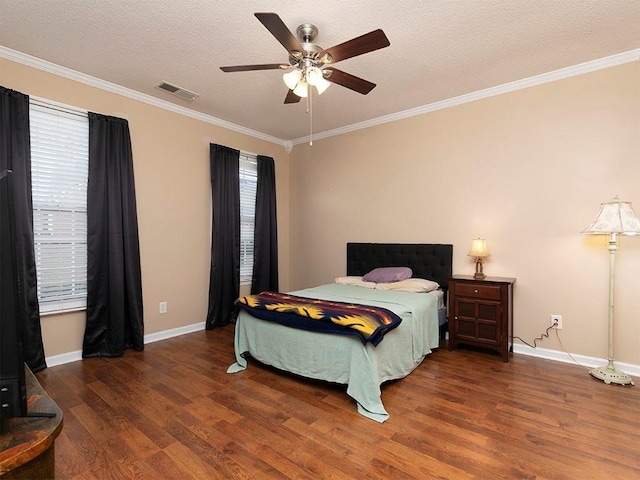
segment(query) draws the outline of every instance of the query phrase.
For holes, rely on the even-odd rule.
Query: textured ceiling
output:
[[[315,43],[327,48],[381,27],[391,42],[390,47],[340,62],[337,68],[378,84],[366,97],[335,84],[313,102],[313,131],[318,133],[378,118],[498,85],[640,48],[640,0],[405,0],[393,3],[387,0],[260,1],[198,0],[57,0],[0,0],[0,45],[58,65],[284,140],[296,140],[310,134],[305,102],[283,105],[286,89],[278,70],[224,73],[218,67],[228,65],[287,62],[287,52],[254,16],[254,12],[276,12],[293,32],[302,23],[314,23],[320,31]],[[163,80],[200,94],[196,100],[190,103],[153,87]]]

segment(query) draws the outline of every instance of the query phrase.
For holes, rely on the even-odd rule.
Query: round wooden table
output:
[[[54,448],[55,440],[63,428],[63,413],[51,398],[44,391],[31,371],[25,365],[25,375],[27,395],[27,409],[28,415],[37,415],[41,413],[56,414],[52,418],[32,416],[4,419],[0,420],[0,479],[55,479],[55,452]]]

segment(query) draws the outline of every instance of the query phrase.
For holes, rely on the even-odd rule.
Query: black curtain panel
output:
[[[144,331],[140,256],[132,152],[128,122],[122,119],[89,112],[89,166],[87,200],[87,246],[88,250],[87,287],[87,315],[82,354],[84,358],[97,356],[114,357],[121,356],[127,347],[140,351],[144,348]]]
[[[16,228],[18,235],[17,249],[18,253],[19,273],[23,281],[22,298],[23,312],[23,350],[24,360],[33,373],[46,368],[41,330],[39,307],[37,293],[37,280],[34,247],[32,198],[31,193],[31,162],[29,108],[29,96],[0,86],[0,171],[13,170],[13,186],[16,216]]]
[[[208,312],[205,327],[209,329],[226,325],[234,320],[234,303],[239,295],[240,273],[240,206],[239,163],[240,151],[220,145],[210,144],[210,155],[213,217],[211,248],[211,261]]]
[[[275,167],[273,158],[257,155],[257,184],[254,239],[254,259],[251,294],[256,294],[265,291],[278,291],[278,258],[277,235],[276,200],[275,175]]]

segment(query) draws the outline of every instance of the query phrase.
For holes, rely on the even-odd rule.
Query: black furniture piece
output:
[[[412,269],[414,277],[436,281],[446,293],[448,288],[448,281],[452,274],[452,266],[453,244],[416,244],[382,243],[365,243],[349,242],[347,246],[347,276],[363,276],[371,270],[378,267],[399,266],[407,266]]]
[[[17,248],[17,237],[13,188],[13,175],[11,170],[0,171],[0,419],[27,416],[27,400],[22,343],[22,329],[26,316],[23,304],[23,286],[19,271]]]

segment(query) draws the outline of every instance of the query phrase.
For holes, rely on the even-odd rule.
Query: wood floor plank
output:
[[[162,427],[152,420],[138,409],[137,406],[131,405],[121,405],[120,408],[121,412],[134,424],[139,431],[156,446],[162,450],[178,440],[173,437]]]
[[[82,472],[76,476],[72,477],[61,477],[64,478],[70,478],[70,480],[100,480],[95,476],[93,472],[89,471],[84,471]],[[57,470],[56,471],[56,478],[61,478]]]
[[[217,443],[223,444],[223,449],[228,452],[230,443],[241,445],[249,452],[277,468],[279,478],[298,478],[306,474],[303,470],[289,459],[289,453],[302,445],[301,438],[294,435],[281,434],[248,427],[245,421],[232,425],[224,421],[217,423]],[[289,441],[285,441],[286,437],[289,437]]]
[[[144,478],[155,479],[180,479],[189,480],[199,477],[191,475],[188,469],[182,468],[182,465],[174,460],[166,451],[159,451],[146,459],[138,463],[141,472],[143,472]]]
[[[84,428],[74,418],[71,412],[68,409],[64,414],[64,425],[61,433],[56,440],[55,444],[56,454],[55,469],[57,478],[74,478],[90,471],[90,467],[92,460],[99,448],[98,444]]]
[[[460,467],[442,462],[437,458],[437,450],[418,453],[413,449],[392,440],[384,443],[377,452],[375,457],[371,462],[372,469],[382,478],[436,478],[463,480],[474,478],[472,474]],[[393,468],[395,477],[388,475],[389,468]]]
[[[353,439],[348,438],[348,430],[338,428],[334,429],[322,427],[318,424],[323,423],[323,418],[313,423],[313,428],[293,417],[285,423],[285,427],[305,439],[303,443],[310,446],[313,450],[313,445],[323,445],[332,454],[325,454],[326,457],[339,459],[342,466],[338,467],[345,472],[346,478],[353,478],[349,475],[346,475],[348,469],[354,468],[360,471],[367,469],[376,452],[377,446],[370,443],[370,438],[366,442],[362,442],[355,445]]]
[[[640,479],[640,388],[607,385],[590,377],[583,367],[514,354],[506,365],[499,356],[461,347],[450,353],[443,342],[409,377],[382,385],[382,400],[391,417],[383,425],[359,415],[344,386],[300,378],[249,359],[247,370],[227,375],[226,368],[234,362],[233,325],[219,329],[197,332],[146,345],[144,352],[126,351],[122,358],[93,358],[50,368],[36,374],[41,384],[65,414],[63,430],[56,444],[56,473],[58,480],[133,479],[376,479],[490,479],[577,480]]]
[[[178,442],[173,444],[165,450],[166,453],[179,468],[189,472],[195,478],[205,480],[215,479],[226,480],[231,478],[238,479],[253,478],[249,475],[245,474],[239,466],[227,456],[223,453],[219,452],[212,448],[205,454],[196,452],[185,444]],[[167,476],[164,478],[179,478],[181,477]]]
[[[201,397],[194,399],[189,406],[189,412],[195,417],[204,425],[214,424],[222,420],[224,420],[232,424],[240,420],[245,417],[238,414],[223,404],[207,396],[201,396]]]

